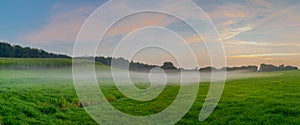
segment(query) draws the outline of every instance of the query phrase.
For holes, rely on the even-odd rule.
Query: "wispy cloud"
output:
[[[283,15],[291,10],[293,8],[288,8],[283,10],[282,10],[271,15],[263,19],[258,21],[251,24],[249,24],[245,26],[231,29],[230,28],[224,29],[221,33],[222,40],[224,40],[224,41],[232,39],[241,34],[244,33],[251,31],[272,20]],[[227,22],[224,24],[230,25],[234,22]]]
[[[222,18],[224,17],[229,18],[244,18],[248,16],[247,13],[240,11],[236,11],[232,9],[230,10],[226,9],[222,9],[222,10],[211,12],[207,14],[211,17],[209,18]]]
[[[280,8],[276,5],[275,4],[268,1],[262,0],[256,1],[258,0],[251,0],[246,3],[241,2],[240,4],[234,3],[230,4],[230,2],[224,6],[216,7],[213,11],[209,12],[208,13],[211,18],[215,21],[220,31],[222,38],[222,40],[226,41],[227,40],[231,40],[242,34],[243,34],[247,33],[256,29],[259,29],[265,25],[278,19],[281,18],[292,11],[294,11],[295,7],[294,6],[282,7]],[[280,26],[274,25],[272,25],[278,27]],[[288,16],[291,17],[295,17],[293,16]]]
[[[253,46],[268,47],[285,47],[283,46],[288,47],[300,47],[300,43],[294,42],[285,42],[287,41],[279,43],[269,42],[262,42],[248,41],[232,40],[228,40],[230,41],[226,41],[225,44],[228,45],[240,45]]]
[[[108,37],[112,38],[116,36],[125,35],[139,28],[143,27],[152,26],[156,26],[165,27],[174,22],[175,22],[175,19],[165,15],[160,15],[156,13],[154,13],[148,12],[150,13],[144,12],[146,13],[136,14],[123,19],[125,20],[118,23],[111,29],[107,32]]]
[[[227,29],[223,30],[221,34],[222,40],[228,40],[233,38],[242,33],[247,32],[253,30],[253,26],[249,25],[246,26],[233,29]]]
[[[295,8],[293,7],[288,7],[288,8],[278,11],[275,12],[265,18],[262,19],[257,22],[256,21],[253,25],[254,27],[258,27],[266,23],[270,22],[270,21],[280,17],[281,16],[293,10]]]
[[[81,26],[87,17],[95,8],[94,6],[82,6],[73,10],[57,13],[50,17],[48,23],[39,29],[33,30],[32,32],[25,34],[22,35],[21,38],[32,43],[40,45],[54,44],[57,43],[69,43],[74,42],[77,34]],[[61,6],[55,5],[54,7],[55,9]]]
[[[264,54],[256,54],[242,55],[228,56],[230,58],[252,58],[267,57],[272,57],[287,56],[299,56],[300,54],[300,53],[268,53]]]

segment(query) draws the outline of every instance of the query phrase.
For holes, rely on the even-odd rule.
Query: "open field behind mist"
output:
[[[287,71],[285,72],[261,73],[229,72],[223,95],[219,104],[211,116],[203,122],[198,122],[198,116],[209,87],[209,74],[201,74],[202,81],[200,85],[198,95],[195,102],[190,110],[178,124],[300,124],[300,71]],[[96,122],[84,111],[75,91],[72,79],[71,68],[55,68],[57,69],[23,70],[0,70],[0,123],[3,124],[96,124]],[[179,89],[177,85],[168,84],[162,93],[156,99],[145,102],[134,101],[124,96],[113,84],[109,75],[110,73],[106,71],[107,67],[101,66],[96,66],[98,79],[101,85],[101,89],[110,103],[121,111],[129,114],[141,116],[157,113],[168,107],[176,96]],[[142,81],[146,80],[147,75],[134,72],[131,74],[138,84],[139,88],[146,88]],[[101,105],[101,102],[96,103],[96,105]],[[170,81],[174,80],[172,75]]]

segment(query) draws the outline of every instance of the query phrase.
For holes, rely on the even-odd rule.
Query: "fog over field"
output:
[[[165,84],[165,83],[169,85],[182,83],[183,84],[187,84],[203,82],[210,82],[212,73],[210,72],[183,71],[181,72],[165,72],[160,70],[156,71],[144,72],[129,71],[129,72],[122,70],[117,71],[112,73],[111,70],[105,69],[106,70],[99,69],[95,69],[95,73],[84,70],[79,71],[80,79],[84,79],[88,81],[96,77],[99,83],[104,84],[108,83],[110,84],[114,83],[118,81],[122,84],[126,85],[129,81],[135,84],[147,84],[153,82],[157,84]],[[29,77],[42,78],[52,78],[57,79],[72,80],[73,78],[71,69],[67,68],[61,68],[63,69],[42,70],[44,69],[39,70],[23,71],[28,73],[24,74],[22,70],[17,71],[20,75],[16,74],[6,78],[25,78]],[[225,72],[213,72],[218,76],[223,77],[224,74],[226,74],[226,80],[242,79],[246,78],[259,77],[269,77],[275,75],[280,75],[280,73],[276,73],[269,74],[258,72],[236,71],[229,71]],[[215,81],[222,78],[215,77]]]
[[[130,80],[134,83],[150,83],[151,80],[155,82],[159,82],[160,79],[162,84],[166,79],[166,83],[169,84],[175,83],[179,83],[183,80],[183,84],[198,83],[198,81],[203,82],[210,82],[212,73],[210,72],[188,72],[182,71],[184,72],[168,73],[151,73],[139,72],[129,72],[129,76]],[[258,77],[262,77],[271,76],[269,75],[264,75],[264,73],[253,72],[241,71],[230,71],[226,72],[213,72],[219,75],[227,74],[226,75],[226,80],[241,79],[245,78]],[[105,72],[99,71],[98,70],[97,75],[98,80],[108,81],[109,82],[113,82],[113,76],[111,72]],[[124,81],[128,80],[128,76],[127,72],[117,72],[119,73],[114,73],[114,75],[118,80],[122,80],[123,79]],[[215,78],[215,80],[219,80],[222,78]]]
[[[265,73],[256,72],[240,71],[215,72],[202,72],[192,71],[170,72],[165,72],[164,70],[157,68],[153,68],[149,73],[147,72],[126,71],[124,70],[107,70],[109,69],[103,70],[95,70],[96,75],[92,73],[84,70],[80,70],[80,72],[78,72],[82,78],[87,80],[92,78],[96,76],[99,83],[115,83],[116,81],[120,83],[125,85],[129,82],[131,82],[135,84],[144,83],[149,83],[153,82],[157,84],[177,84],[182,82],[182,84],[187,84],[203,82],[209,82],[213,79],[211,79],[212,73],[215,73],[215,76],[214,81],[222,80],[224,77],[227,80],[239,79],[255,77],[265,77],[270,76],[270,74],[266,75]],[[280,75],[277,73],[272,73],[275,75]]]

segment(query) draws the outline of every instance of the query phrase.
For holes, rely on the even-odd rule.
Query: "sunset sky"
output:
[[[300,66],[300,0],[194,0],[194,2],[204,10],[212,20],[221,36],[226,52],[228,66],[253,65],[258,65],[261,63],[271,63],[276,65],[283,64]],[[73,46],[78,32],[81,26],[92,12],[107,1],[101,0],[53,0],[49,1],[33,0],[2,0],[0,6],[0,40],[14,44],[19,44],[23,46],[27,46],[44,49],[51,52],[68,54],[72,55]],[[180,29],[181,27],[171,20],[165,20],[159,17],[153,17],[145,15],[145,19],[149,18],[147,24],[163,25],[170,29],[175,28]],[[202,40],[196,37],[187,36],[188,43],[195,46],[201,44]],[[116,9],[130,9],[130,5],[125,5],[127,4],[121,1]],[[152,60],[154,64],[161,64],[160,60]],[[177,3],[170,3],[170,8]],[[158,32],[153,35],[159,35],[162,33]],[[111,36],[112,38],[118,35],[116,32],[115,36]],[[113,46],[113,43],[107,43]],[[118,30],[119,34],[122,30]],[[113,11],[108,13],[114,13]]]

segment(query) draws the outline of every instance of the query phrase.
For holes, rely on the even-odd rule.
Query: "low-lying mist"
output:
[[[156,72],[152,73],[129,71],[130,72],[122,71],[114,72],[114,73],[106,71],[96,71],[96,75],[99,83],[112,83],[119,82],[122,84],[126,85],[126,83],[131,82],[135,84],[149,83],[154,82],[157,84],[181,84],[179,83],[186,84],[190,84],[202,82],[210,82],[212,79],[212,72],[198,72],[194,71],[170,72],[164,73],[166,72]],[[217,74],[213,81],[223,80],[223,78],[227,78],[225,80],[241,79],[246,78],[256,77],[260,77],[269,76],[263,73],[254,72],[240,71],[229,71],[227,72],[215,72],[213,73]],[[226,73],[226,76],[222,76],[225,75]]]
[[[142,72],[130,71],[128,72],[121,70],[112,73],[109,69],[96,69],[95,74],[86,70],[81,70],[80,75],[81,79],[85,79],[88,81],[95,77],[96,77],[100,84],[113,84],[118,81],[119,83],[125,85],[131,82],[135,84],[148,84],[152,83],[161,84],[169,84],[167,85],[176,84],[180,84],[182,81],[182,84],[190,84],[197,83],[210,82],[212,73],[210,72],[191,72],[193,71],[172,72],[156,71],[148,73],[146,72]],[[47,78],[47,80],[60,80],[60,79],[73,81],[72,68],[64,68],[62,69],[40,70],[25,70],[13,71],[16,72],[20,72],[12,76],[5,76],[9,79],[14,78],[14,79],[19,78],[38,78],[40,79]],[[227,71],[226,74],[226,80],[242,79],[246,78],[257,77],[264,77],[269,76],[272,74],[255,72],[239,71]],[[214,80],[222,79],[224,72],[214,72],[219,74],[220,78],[215,77]],[[280,75],[277,73],[271,73],[274,75]],[[4,72],[9,74],[9,71]]]

